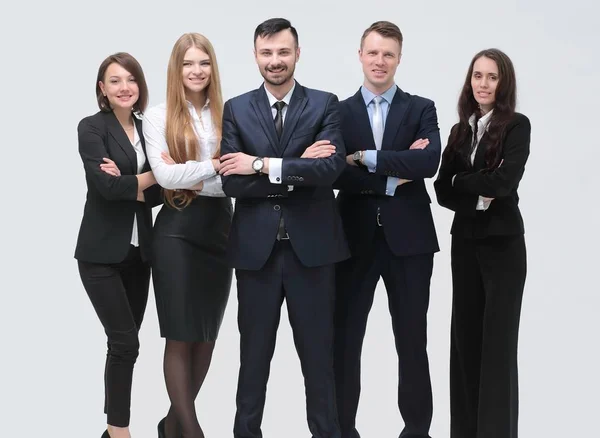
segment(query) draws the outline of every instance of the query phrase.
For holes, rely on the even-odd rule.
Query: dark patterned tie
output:
[[[280,139],[282,134],[283,128],[283,116],[282,111],[286,104],[286,103],[282,101],[278,101],[273,105],[277,111],[274,121],[277,134],[279,139]]]

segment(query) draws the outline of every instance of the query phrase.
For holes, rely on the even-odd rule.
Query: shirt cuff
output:
[[[203,186],[202,191],[198,192],[200,196],[215,197],[226,197],[222,189],[222,184],[220,175],[216,175],[203,181]]]
[[[452,186],[454,186],[454,182],[457,175],[454,175],[452,178]]]
[[[282,184],[282,158],[269,158],[269,179],[271,183],[276,184]]]
[[[369,172],[373,173],[376,171],[377,161],[377,151],[373,150],[365,150],[363,156],[363,162],[367,167],[369,171]]]
[[[386,191],[386,195],[389,196],[394,196],[398,183],[400,179],[396,177],[389,177],[387,178]]]
[[[490,204],[491,204],[491,200],[485,201],[482,196],[479,196],[478,198],[478,202],[475,210],[484,211],[488,209]]]

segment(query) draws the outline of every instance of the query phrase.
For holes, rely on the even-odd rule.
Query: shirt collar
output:
[[[291,98],[295,89],[296,84],[295,80],[294,83],[291,89],[290,90],[284,97],[284,98],[280,100],[284,102],[288,107],[290,104]],[[274,104],[279,101],[279,100],[274,97],[269,91],[266,86],[264,88],[268,98],[270,107],[273,107]]]
[[[380,96],[390,105],[396,92],[398,87],[394,84]],[[377,95],[370,91],[363,85],[361,88],[361,93],[366,106],[368,106],[371,102]]]
[[[210,101],[210,100],[211,99],[207,98],[205,103],[203,107],[202,106],[202,110],[208,109]],[[186,101],[188,108],[192,108],[193,106],[193,105],[190,101],[186,99]]]
[[[492,109],[478,120],[478,131],[480,131],[487,128],[488,123],[489,124],[493,110],[494,109]],[[475,118],[477,117],[473,113],[469,119],[469,124],[474,131],[475,129]]]

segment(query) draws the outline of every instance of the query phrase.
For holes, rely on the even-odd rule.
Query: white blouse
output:
[[[207,100],[199,115],[191,103],[187,102],[193,124],[194,130],[199,140],[198,157],[194,160],[189,160],[185,163],[170,165],[164,162],[161,156],[162,152],[168,152],[168,146],[166,140],[166,102],[151,108],[145,112],[143,120],[143,131],[146,144],[146,153],[155,178],[160,186],[166,189],[188,189],[202,181],[204,185],[201,191],[195,192],[199,195],[213,197],[225,197],[222,187],[220,175],[215,171],[211,160],[217,148],[217,138]]]
[[[472,144],[474,145],[473,150],[471,156],[471,163],[473,164],[478,147],[481,140],[486,131],[487,131],[493,110],[491,110],[477,121],[477,135],[473,134]],[[491,202],[492,201],[485,201],[482,196],[479,196],[477,205],[475,210],[487,210]],[[475,113],[469,118],[469,123],[472,129],[473,133],[475,133]]]
[[[133,133],[134,137],[132,145],[135,151],[136,155],[137,166],[136,173],[140,174],[146,162],[146,156],[144,153],[140,138],[138,133],[137,128],[134,123],[134,128]],[[132,245],[138,248],[139,244],[139,237],[137,223],[136,215],[134,212],[134,217],[132,233],[131,244]]]

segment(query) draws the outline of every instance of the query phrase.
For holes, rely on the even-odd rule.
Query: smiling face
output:
[[[209,55],[200,49],[192,45],[185,53],[182,68],[182,77],[186,95],[199,93],[203,92],[210,83],[211,73],[211,63]]]
[[[497,63],[493,60],[484,56],[482,56],[476,60],[473,66],[473,72],[471,76],[471,85],[474,97],[477,102],[484,113],[489,112],[494,106],[496,99],[496,91],[500,78]]]
[[[258,37],[255,42],[255,58],[261,74],[266,82],[276,87],[285,87],[293,82],[295,67],[300,55],[300,49],[296,44],[295,39],[289,28],[267,37]]]
[[[131,110],[139,98],[139,88],[135,77],[123,67],[117,63],[112,63],[107,67],[103,80],[98,82],[103,95],[107,98],[110,105],[113,110],[119,108],[126,110]]]
[[[395,73],[400,62],[401,52],[401,46],[396,39],[382,36],[377,31],[372,31],[365,37],[359,52],[359,58],[362,65],[364,76],[364,85],[371,91],[376,94],[380,94],[384,92],[393,85]]]

